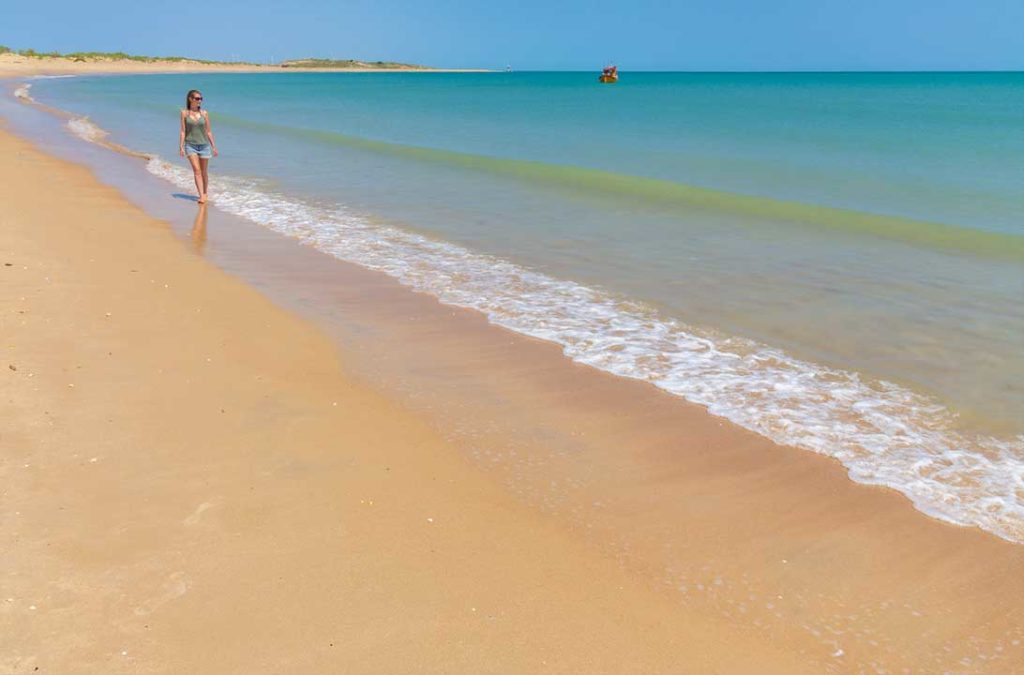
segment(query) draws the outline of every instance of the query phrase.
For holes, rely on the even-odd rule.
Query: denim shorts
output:
[[[186,156],[195,154],[202,158],[208,159],[212,158],[212,150],[210,144],[194,144],[185,142],[185,148]]]

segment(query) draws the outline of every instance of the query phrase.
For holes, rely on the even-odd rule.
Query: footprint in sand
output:
[[[191,515],[184,519],[183,524],[187,526],[192,526],[199,522],[204,512],[215,505],[216,500],[211,501],[207,501],[200,504],[198,506]]]
[[[139,616],[142,616],[150,614],[166,603],[184,595],[188,591],[190,580],[188,576],[181,571],[170,574],[165,583],[163,588],[164,592],[134,609],[134,613]]]

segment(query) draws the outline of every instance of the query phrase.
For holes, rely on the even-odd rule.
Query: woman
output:
[[[219,154],[216,147],[207,111],[202,109],[203,95],[197,90],[190,90],[186,98],[186,108],[180,113],[180,156],[188,158],[193,170],[198,194],[198,203],[203,204],[207,201],[208,181],[208,164],[211,157]]]

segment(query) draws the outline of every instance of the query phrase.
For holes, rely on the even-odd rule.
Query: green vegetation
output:
[[[302,59],[285,61],[279,65],[283,68],[342,68],[365,69],[405,69],[430,70],[427,66],[384,61],[371,62],[358,60],[339,60],[315,58]]]
[[[51,52],[38,52],[33,49],[25,49],[15,52],[22,56],[34,58],[64,58],[79,62],[125,60],[150,63],[155,62],[173,62],[196,63],[216,65],[259,65],[251,62],[231,62],[208,60],[175,56],[150,56],[134,55],[121,52],[73,52],[69,53]],[[5,47],[0,47],[0,53],[11,50]]]
[[[0,45],[0,54],[7,53],[11,51],[11,49],[3,45]]]

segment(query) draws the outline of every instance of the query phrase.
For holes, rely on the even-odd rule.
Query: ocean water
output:
[[[145,168],[168,181],[168,191],[191,191],[191,175],[177,155],[177,113],[189,88],[202,88],[222,155],[212,163],[213,205],[307,242],[341,259],[378,269],[447,303],[477,309],[502,326],[561,344],[568,357],[625,377],[643,379],[773,440],[838,458],[856,481],[893,486],[928,514],[1024,543],[1024,103],[1024,74],[731,74],[625,73],[617,85],[599,85],[593,73],[373,74],[293,74],[88,77],[33,80],[30,94],[39,101],[74,113],[68,129],[90,141],[104,138],[153,156]]]

